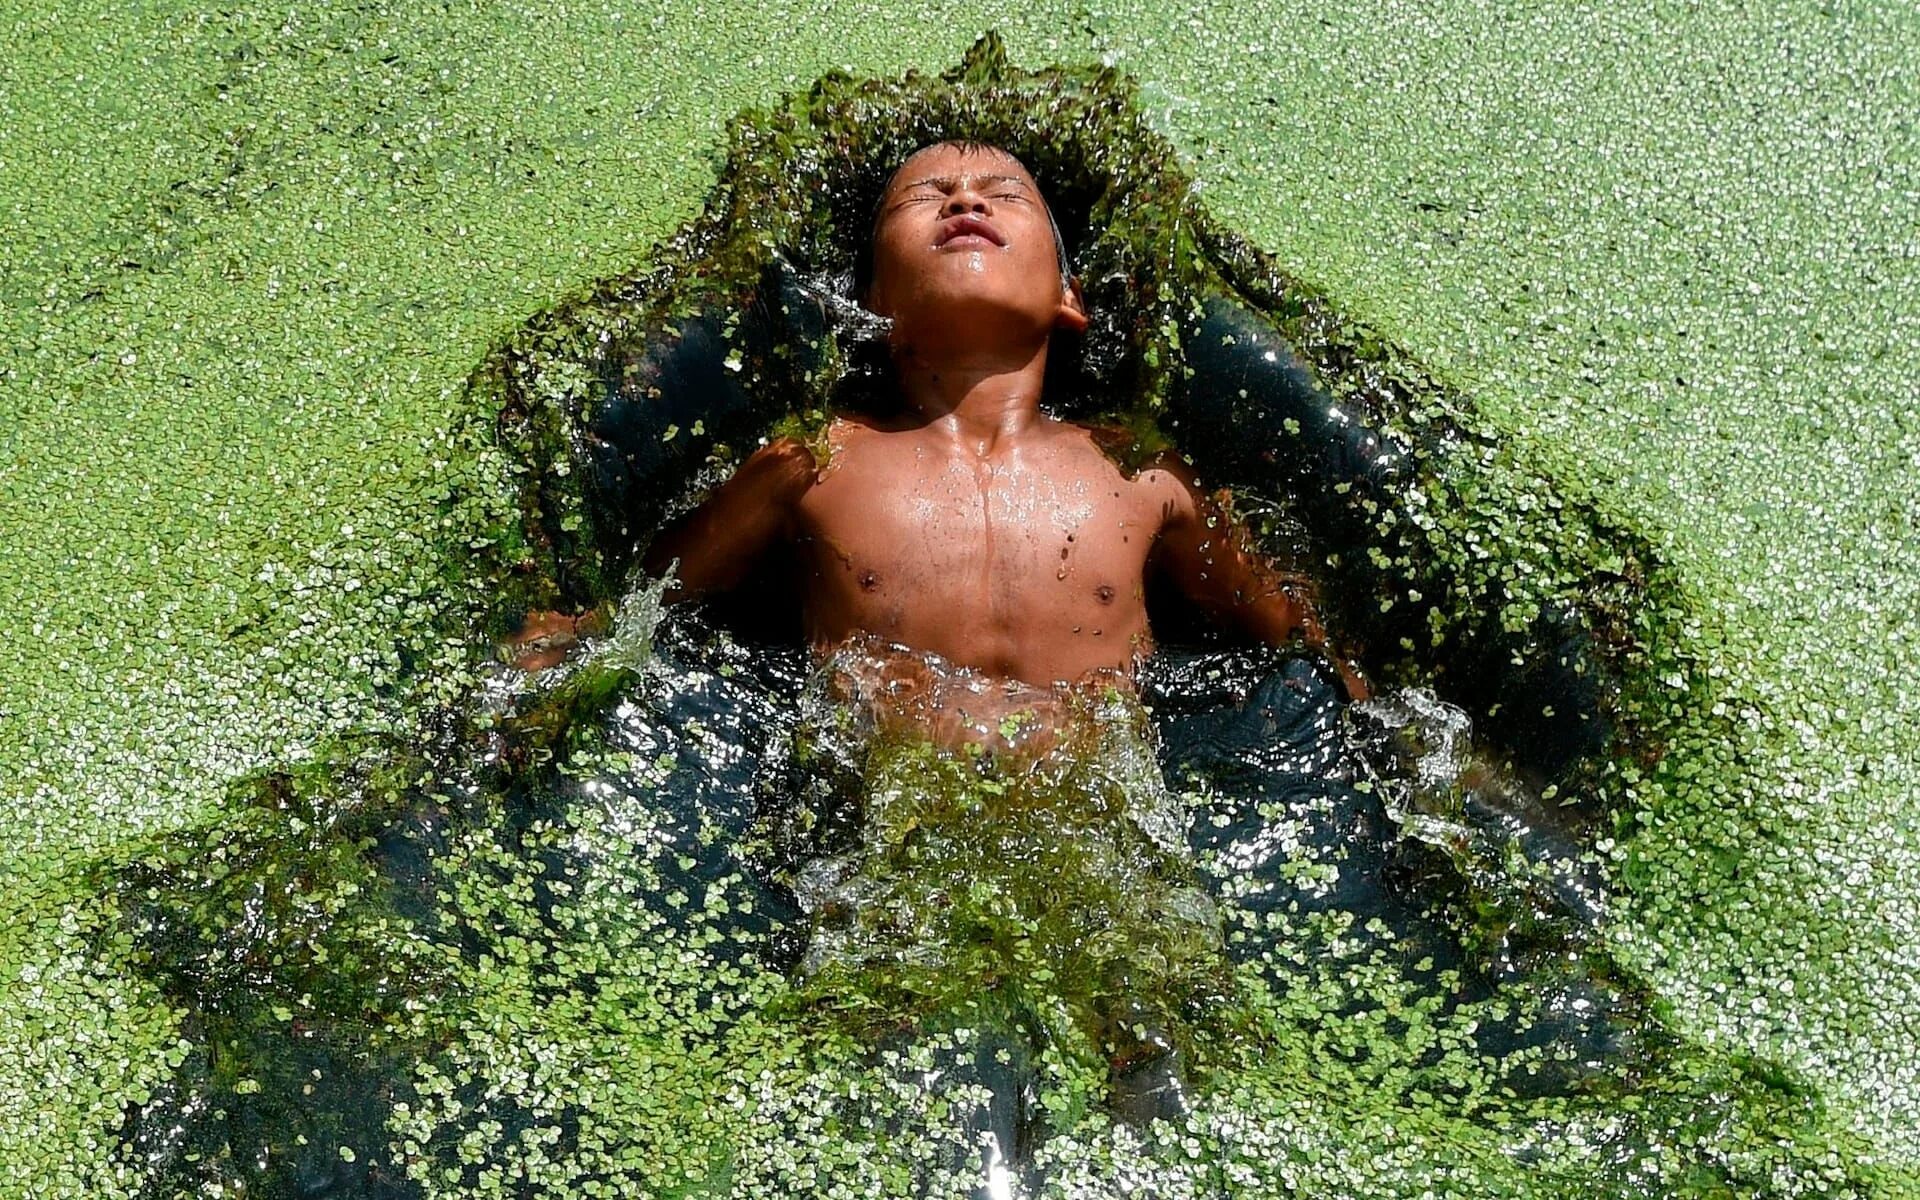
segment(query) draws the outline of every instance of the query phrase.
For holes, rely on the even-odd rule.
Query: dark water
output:
[[[1413,692],[1347,708],[1325,665],[1276,651],[1163,652],[1142,677],[1153,735],[1136,743],[1182,819],[1178,866],[1147,837],[1074,845],[1059,777],[1023,793],[1044,874],[952,854],[960,835],[916,866],[891,865],[893,898],[988,888],[1020,933],[999,944],[970,923],[967,950],[926,960],[924,974],[950,986],[914,991],[874,956],[838,973],[803,966],[831,915],[794,893],[809,861],[787,833],[797,811],[809,813],[808,846],[846,849],[867,819],[829,752],[808,749],[810,665],[798,650],[749,645],[679,612],[661,624],[644,665],[616,665],[609,650],[523,694],[490,693],[468,726],[427,753],[374,746],[342,765],[262,785],[245,820],[151,860],[120,883],[124,904],[196,1047],[175,1085],[134,1117],[128,1146],[174,1186],[244,1185],[250,1194],[370,1195],[483,1189],[485,1167],[461,1165],[475,1150],[552,1129],[556,1179],[620,1178],[581,1130],[638,1094],[557,1101],[511,1085],[522,1065],[501,1027],[535,1041],[561,1013],[585,1060],[667,1041],[694,1058],[778,1032],[796,1092],[849,1071],[885,1077],[884,1055],[920,1057],[899,1088],[949,1098],[930,1132],[926,1113],[896,1117],[889,1138],[927,1143],[923,1185],[987,1178],[1041,1195],[1047,1145],[1205,1108],[1245,1061],[1303,1053],[1391,1105],[1417,1097],[1465,1115],[1632,1090],[1665,1041],[1593,942],[1606,899],[1592,868],[1511,780],[1476,761],[1461,714]],[[1071,938],[1116,938],[1124,948],[1167,940],[1152,911],[1118,901],[1094,924],[1074,872],[1147,870],[1127,854],[1206,894],[1212,940],[1172,968],[1113,983],[1110,954],[1073,957],[1049,915],[1074,910]],[[1108,1035],[1116,1004],[1138,1029],[1125,1063]],[[669,1070],[661,1078],[706,1088],[715,1078]],[[1178,1070],[1137,1077],[1172,1050]],[[1047,951],[1041,980],[1020,947]],[[667,1124],[702,1120],[666,1102]],[[964,760],[965,779],[995,782]]]

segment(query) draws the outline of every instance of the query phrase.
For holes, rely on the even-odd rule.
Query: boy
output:
[[[1027,956],[1053,964],[1075,1010],[1095,1025],[1113,1074],[1113,1107],[1137,1122],[1185,1111],[1184,1069],[1164,1015],[1177,998],[1200,987],[1219,957],[1210,906],[1192,889],[1184,839],[1159,781],[1134,786],[1113,772],[1132,757],[1107,743],[1139,736],[1140,710],[1106,705],[1104,719],[1079,722],[1111,688],[1130,695],[1137,664],[1153,649],[1145,598],[1150,573],[1159,573],[1219,625],[1266,642],[1326,642],[1303,585],[1275,571],[1177,460],[1164,459],[1130,476],[1102,451],[1088,428],[1046,417],[1039,406],[1052,336],[1084,330],[1088,317],[1053,220],[1033,178],[1016,157],[991,146],[943,141],[909,155],[882,192],[861,302],[890,321],[898,404],[888,413],[837,416],[824,432],[825,460],[791,437],[762,447],[699,507],[654,539],[641,566],[656,576],[675,569],[669,600],[695,599],[739,587],[769,551],[792,551],[806,639],[828,666],[834,696],[905,738],[885,739],[865,763],[862,848],[843,860],[819,860],[803,872],[816,921],[809,971],[876,972],[912,994],[916,970],[942,977],[948,955],[989,954],[988,976]],[[550,666],[572,638],[573,621],[553,613],[531,619],[518,636],[523,668]],[[1073,753],[1051,756],[1054,773],[1089,765],[1085,778],[1017,770],[968,789],[974,766],[1025,765],[1064,742]],[[990,898],[1027,894],[1038,877],[1048,897],[1009,925]],[[1368,695],[1357,669],[1335,656],[1351,697]],[[925,752],[966,746],[978,761]]]
[[[1041,717],[1061,690],[1099,683],[1130,687],[1136,665],[1152,648],[1145,598],[1148,572],[1159,572],[1219,625],[1273,644],[1299,637],[1324,650],[1324,633],[1301,584],[1273,570],[1178,461],[1162,460],[1129,477],[1098,448],[1089,429],[1042,415],[1039,405],[1051,337],[1087,326],[1080,288],[1068,271],[1059,233],[1035,181],[1016,157],[993,146],[943,141],[914,152],[888,181],[876,213],[864,306],[892,321],[891,346],[900,403],[889,416],[838,416],[826,431],[827,461],[795,439],[781,439],[757,451],[699,508],[654,540],[642,565],[655,575],[678,563],[670,600],[699,598],[741,584],[762,555],[783,543],[796,552],[805,636],[823,657],[851,641],[938,656],[995,683],[969,691],[965,712],[949,711],[908,655],[880,681],[910,724],[942,741],[989,742],[1011,713]],[[568,640],[564,617],[531,619],[515,642]],[[1351,696],[1365,697],[1368,686],[1350,662],[1334,656]],[[547,666],[559,654],[535,650],[521,657],[522,666]]]

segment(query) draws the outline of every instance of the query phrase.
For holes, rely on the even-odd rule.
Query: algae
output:
[[[918,1147],[910,1187],[970,1187],[970,1161],[950,1143],[990,1119],[1005,1089],[986,1086],[977,1118],[923,1081],[850,1109],[836,1098],[878,1067],[870,1041],[812,1021],[821,999],[909,1033],[908,1051],[1034,1059],[1046,1138],[995,1142],[1042,1194],[1099,1156],[1104,1129],[1084,994],[1129,960],[1148,976],[1148,1013],[1184,1007],[1171,983],[1191,956],[1127,932],[1174,932],[1165,914],[1147,915],[1167,881],[1098,857],[1099,839],[1062,834],[1065,809],[1023,795],[1006,813],[1042,816],[1050,831],[941,813],[1008,786],[908,754],[901,815],[878,821],[899,885],[862,920],[945,915],[893,969],[837,962],[786,1001],[773,929],[783,893],[750,884],[739,775],[770,752],[770,698],[736,693],[732,710],[711,706],[712,679],[664,684],[630,652],[618,664],[591,661],[503,728],[469,782],[428,768],[319,772],[348,816],[414,788],[407,827],[428,828],[450,792],[469,797],[463,830],[400,856],[443,881],[414,922],[365,869],[371,844],[351,822],[310,860],[241,825],[164,863],[215,862],[207,882],[132,873],[149,965],[215,1051],[188,1111],[207,1146],[175,1152],[162,1177],[213,1186],[478,1194],[586,1186],[709,1189],[789,1191],[870,1135]],[[709,212],[647,275],[618,278],[533,323],[474,382],[501,409],[503,441],[528,461],[521,540],[480,548],[511,609],[528,603],[605,601],[647,524],[786,409],[847,400],[831,329],[807,322],[794,268],[829,253],[833,212],[779,229],[785,204],[823,196],[845,221],[891,159],[934,136],[977,136],[1022,151],[1064,119],[1089,142],[1058,152],[1093,169],[1082,216],[1061,205],[1103,281],[1146,296],[1068,361],[1066,412],[1104,403],[1128,425],[1174,433],[1233,478],[1291,493],[1337,584],[1382,601],[1347,620],[1399,651],[1388,672],[1501,697],[1478,713],[1497,743],[1584,807],[1574,829],[1609,832],[1640,765],[1663,760],[1667,727],[1697,718],[1658,691],[1676,675],[1709,701],[1709,678],[1665,648],[1695,602],[1651,547],[1541,480],[1510,482],[1500,438],[1473,430],[1470,404],[1207,220],[1117,73],[1017,72],[989,38],[953,73],[886,84],[831,77],[785,111],[736,124],[734,159]],[[1211,1119],[1260,1124],[1292,1107],[1260,1082],[1277,1079],[1431,1125],[1407,1150],[1431,1172],[1441,1143],[1476,1145],[1464,1175],[1475,1189],[1554,1195],[1553,1180],[1686,1194],[1874,1187],[1871,1157],[1817,1115],[1817,1103],[1775,1066],[1712,1053],[1651,1022],[1647,996],[1526,882],[1554,871],[1512,839],[1445,822],[1409,896],[1278,907],[1236,867],[1230,838],[1215,865],[1238,921],[1236,990],[1240,1071],[1214,1064],[1189,1136]],[[1309,434],[1301,422],[1209,396],[1222,366],[1270,343],[1220,296],[1246,296],[1277,318],[1311,374],[1380,435],[1263,455]],[[262,999],[274,1018],[313,1006],[329,1071],[358,1081],[359,1111],[335,1120],[325,1095],[267,1117],[296,1079],[260,1032]],[[1267,697],[1237,769],[1226,733],[1203,738],[1212,768],[1183,762],[1215,826],[1267,838],[1315,807],[1235,815],[1219,780],[1276,768],[1263,732],[1281,700]],[[1102,938],[1056,899],[1037,907],[1021,879],[990,868],[1046,847],[1063,856],[1043,876],[1082,884],[1124,943],[1111,953],[1062,953]],[[714,1106],[765,1121],[830,1097],[832,1118],[795,1127],[805,1153],[743,1167],[750,1136]],[[1321,895],[1394,813],[1278,865],[1300,896]],[[1543,671],[1542,695],[1601,728],[1542,765],[1538,721],[1501,722]],[[561,1086],[542,1058],[612,1055],[637,1066],[654,1102],[615,1078],[604,1093]],[[1142,1146],[1133,1169],[1198,1183],[1234,1160],[1216,1129],[1181,1144],[1191,1168]],[[292,776],[268,776],[256,812],[297,808],[292,833],[333,829]],[[247,988],[195,968],[241,927],[273,939],[241,953]],[[968,855],[967,828],[1021,833],[1027,849]],[[795,167],[835,151],[856,165],[836,186]],[[1208,436],[1209,405],[1225,406],[1243,447]],[[1482,805],[1515,786],[1498,770],[1466,786]],[[782,1082],[747,1101],[740,1074],[753,1064]],[[1488,520],[1481,490],[1534,498]],[[237,994],[252,1016],[230,1024],[207,1000]],[[605,806],[617,817],[610,845],[584,818]],[[1468,796],[1425,801],[1434,818],[1458,817]],[[927,123],[892,131],[874,113],[906,112]],[[437,972],[390,961],[411,945]],[[662,1079],[655,1038],[682,1058]],[[1299,1140],[1354,1135],[1321,1122]],[[1051,194],[1059,160],[1035,167]],[[407,1017],[388,1010],[397,979]],[[1278,426],[1248,441],[1249,419]]]
[[[222,781],[369,716],[405,712],[401,679],[447,696],[447,666],[467,653],[429,631],[464,600],[440,580],[446,550],[501,529],[500,462],[459,436],[458,379],[498,332],[561,291],[620,267],[694,205],[707,175],[657,147],[709,147],[720,116],[847,57],[886,69],[956,56],[973,32],[918,32],[860,5],[748,58],[710,50],[752,21],[714,9],[720,33],[666,21],[625,38],[620,13],[576,11],[527,38],[523,17],[352,9],[333,16],[67,9],[17,13],[4,104],[6,257],[7,587],[39,654],[8,667],[8,979],[5,1155],[35,1194],[124,1193],[137,1176],[111,1167],[118,1113],[179,1060],[169,1022],[71,879],[75,865],[219,806]],[[1651,538],[1703,602],[1678,631],[1724,694],[1669,726],[1664,757],[1638,766],[1632,827],[1602,842],[1630,881],[1615,948],[1647,968],[1687,1029],[1782,1058],[1831,1087],[1841,1119],[1872,1133],[1877,1153],[1910,1159],[1912,963],[1912,690],[1862,687],[1911,670],[1914,577],[1898,553],[1912,527],[1914,429],[1897,402],[1912,371],[1911,283],[1895,269],[1912,209],[1910,21],[1891,11],[1664,9],[1508,12],[1382,4],[1334,12],[1216,9],[1194,21],[1129,5],[1003,16],[1023,59],[1106,55],[1141,78],[1149,119],[1193,158],[1212,208],[1466,385],[1509,456],[1477,503],[1489,516],[1541,474]],[[1421,1187],[1400,1135],[1368,1123],[1373,1166],[1356,1166],[1297,1124],[1276,1118],[1241,1138],[1230,1180]],[[400,169],[393,156],[445,134],[430,170]],[[127,113],[169,112],[165,141]]]

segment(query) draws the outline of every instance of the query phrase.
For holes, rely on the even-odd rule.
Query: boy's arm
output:
[[[1255,550],[1247,529],[1233,521],[1223,505],[1199,489],[1189,468],[1168,456],[1141,473],[1140,481],[1156,487],[1163,495],[1161,527],[1151,564],[1216,623],[1270,644],[1286,643],[1297,636],[1328,657],[1338,670],[1352,699],[1367,699],[1372,690],[1355,662],[1329,645],[1316,606],[1316,589],[1308,579],[1278,570]]]
[[[697,598],[734,588],[744,580],[767,551],[790,534],[798,501],[816,480],[816,465],[811,450],[797,439],[784,438],[767,445],[748,458],[725,484],[716,489],[701,505],[659,533],[642,558],[642,569],[657,577],[676,563],[674,580],[665,597],[669,602]]]
[[[757,451],[700,506],[656,536],[642,559],[642,569],[657,577],[677,562],[674,581],[665,596],[669,602],[700,597],[731,588],[743,580],[766,551],[789,533],[795,505],[816,478],[812,451],[795,439],[781,439]],[[593,613],[579,618],[556,612],[530,612],[519,630],[507,640],[516,667],[530,671],[556,665],[592,622]]]

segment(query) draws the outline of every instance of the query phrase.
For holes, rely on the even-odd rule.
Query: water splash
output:
[[[1720,1144],[1754,1145],[1793,1098],[1675,1042],[1593,941],[1590,917],[1534,883],[1560,860],[1532,862],[1493,808],[1474,803],[1483,751],[1455,737],[1451,773],[1419,773],[1399,715],[1464,735],[1459,719],[1417,693],[1348,709],[1324,665],[1276,651],[1165,652],[1143,668],[1140,696],[1071,697],[1088,720],[1046,749],[952,750],[863,719],[801,650],[749,646],[643,589],[631,599],[628,651],[602,644],[434,748],[371,747],[326,769],[266,784],[232,825],[184,840],[118,882],[135,937],[202,1048],[130,1126],[130,1150],[173,1187],[323,1195],[467,1196],[504,1177],[529,1194],[573,1194],[592,1180],[650,1194],[671,1177],[754,1194],[811,1194],[824,1177],[888,1194],[1096,1195],[1130,1179],[1186,1190],[1256,1156],[1248,1194],[1282,1186],[1294,1147],[1385,1146],[1486,1183],[1569,1169],[1628,1194],[1669,1194],[1675,1176],[1654,1161],[1716,1181],[1756,1178],[1747,1167],[1687,1151],[1709,1121]],[[621,684],[588,704],[579,682],[616,660]],[[1430,798],[1458,798],[1438,836]],[[869,1162],[911,1161],[904,1175],[867,1174]]]
[[[1433,795],[1459,783],[1468,765],[1467,755],[1470,745],[1471,719],[1465,711],[1440,699],[1429,687],[1413,687],[1357,705],[1356,712],[1399,736],[1405,748],[1402,760],[1410,760],[1410,783],[1422,792]]]
[[[887,343],[894,325],[893,319],[871,312],[853,298],[851,280],[843,276],[831,278],[810,275],[776,252],[773,258],[775,264],[792,282],[793,288],[802,296],[818,305],[827,316],[827,327],[824,332],[845,347]]]

